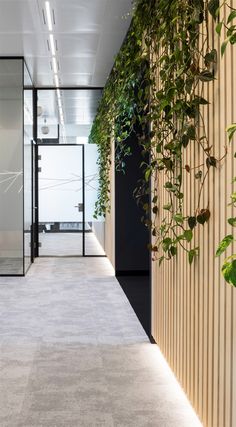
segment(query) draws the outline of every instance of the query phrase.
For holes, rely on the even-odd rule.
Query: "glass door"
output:
[[[83,146],[79,145],[45,145],[38,145],[38,196],[39,220],[38,224],[39,232],[39,256],[76,256],[83,255],[84,237],[84,232],[83,177]]]

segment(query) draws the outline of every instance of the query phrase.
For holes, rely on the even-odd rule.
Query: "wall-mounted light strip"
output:
[[[53,30],[52,19],[50,7],[50,5],[49,1],[46,1],[45,3],[45,7],[47,20],[48,28],[50,32]]]

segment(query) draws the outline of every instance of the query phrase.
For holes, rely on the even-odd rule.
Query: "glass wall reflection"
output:
[[[24,243],[23,236],[23,89],[23,60],[1,59],[0,62],[0,164],[0,275],[13,274],[23,274],[23,247]]]

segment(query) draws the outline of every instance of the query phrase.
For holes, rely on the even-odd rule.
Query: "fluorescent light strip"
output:
[[[56,91],[58,99],[58,102],[61,98],[60,90],[58,88]]]
[[[53,34],[50,34],[49,37],[50,45],[52,56],[56,56],[56,54],[55,43]]]
[[[57,74],[58,70],[58,68],[57,61],[55,57],[53,57],[52,60],[52,65],[54,74]]]
[[[62,109],[61,99],[58,99],[58,104],[59,110]]]
[[[47,22],[49,31],[52,31],[53,30],[52,21],[51,13],[50,9],[50,5],[49,1],[46,1],[45,4],[46,14],[47,18]]]
[[[54,76],[56,87],[59,87],[59,79],[57,74],[54,75]]]

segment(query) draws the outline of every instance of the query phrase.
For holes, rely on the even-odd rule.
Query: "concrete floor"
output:
[[[75,233],[72,232],[68,233],[40,233],[39,239],[42,245],[39,250],[40,256],[77,256],[82,255],[82,233]],[[99,243],[94,233],[92,232],[85,233],[85,255],[106,255],[102,247]]]
[[[163,358],[157,346],[150,344],[134,312],[114,276],[108,260],[104,258],[49,258],[41,258],[36,261],[25,278],[0,278],[0,427],[7,427],[141,427],[197,427],[201,425]]]

